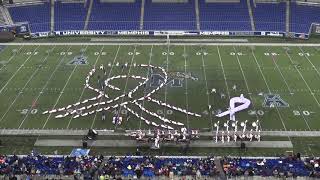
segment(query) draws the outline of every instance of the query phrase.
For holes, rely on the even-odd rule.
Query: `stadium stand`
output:
[[[150,157],[106,157],[101,156],[69,157],[57,156],[59,157],[53,157],[38,155],[29,155],[27,156],[0,156],[0,175],[27,175],[31,176],[38,175],[63,175],[67,176],[74,175],[83,175],[85,179],[90,179],[94,177],[104,176],[109,177],[139,177],[143,176],[147,177],[164,176],[217,176],[219,173],[214,162],[214,158],[195,158],[179,157],[181,158],[173,157],[162,158]]]
[[[144,29],[149,30],[196,30],[196,21],[195,8],[194,1],[190,1],[187,3],[155,3],[150,0],[146,0],[145,6],[144,23]]]
[[[136,2],[132,3],[127,3],[123,2],[121,3],[101,2],[98,0],[92,0],[94,1],[88,27],[89,30],[106,30],[104,29],[111,30],[139,30],[140,16],[141,0],[137,0]]]
[[[113,3],[113,1],[105,2],[98,0],[93,0],[93,2],[87,30],[140,30],[141,13],[144,12],[143,18],[143,30],[197,30],[195,1],[170,2],[154,2],[150,0],[145,1],[144,11],[141,11],[142,6],[142,0],[138,0],[130,2]],[[206,0],[199,0],[199,8],[200,30],[235,31],[252,31],[250,17],[246,0],[242,0],[238,2],[206,2]],[[268,3],[256,2],[250,1],[252,5],[253,18],[256,31],[286,31],[286,2]],[[20,22],[29,21],[32,32],[39,32],[50,31],[50,3],[43,3],[20,5],[9,5],[8,8],[14,22]],[[83,30],[88,10],[88,2],[86,5],[80,2],[62,2],[56,1],[54,14],[55,30]],[[290,5],[290,32],[308,33],[311,23],[316,22],[320,22],[320,6],[311,6],[307,4],[298,4],[294,1]]]
[[[136,178],[144,177],[148,178],[164,176],[167,177],[216,177],[221,175],[217,167],[221,166],[214,163],[216,158],[210,157],[153,157],[131,156],[120,157],[88,156],[77,157],[61,156],[47,156],[39,155],[17,156],[8,156],[2,155],[0,158],[0,175],[13,176],[17,176],[26,175],[30,177],[35,176],[81,176],[85,179],[95,179],[99,178],[105,179],[117,177]],[[320,159],[308,158],[302,160],[293,155],[288,157],[272,158],[224,158],[220,161],[224,172],[227,177],[244,176],[244,177],[251,176],[274,177],[280,178],[289,177],[309,177],[320,178]]]
[[[48,3],[42,3],[40,4],[35,4],[24,6],[17,6],[9,7],[9,11],[14,22],[29,22],[31,30],[31,31],[36,32],[45,32],[50,31],[50,4]]]
[[[54,16],[55,22],[55,30],[80,30],[84,28],[84,22],[86,17],[87,11],[87,7],[86,9],[84,3],[77,2],[75,3],[68,3],[56,2],[55,5],[55,11]]]
[[[287,177],[298,177],[296,176],[304,177],[308,176],[313,177],[320,177],[319,164],[319,160],[307,159],[304,161],[297,158],[293,156],[283,158],[267,159],[247,159],[235,158],[233,159],[229,158],[222,160],[223,167],[224,171],[228,177],[237,176],[260,176],[267,177],[271,176],[280,178]]]
[[[205,0],[199,0],[199,5],[201,30],[217,30],[240,31],[251,31],[250,19],[247,5],[246,0],[241,0],[240,3],[206,3]]]
[[[290,31],[295,32],[308,33],[309,31],[310,25],[315,22],[320,22],[320,15],[319,17],[320,11],[320,7],[318,6],[299,5],[293,2],[292,4],[291,2],[291,9],[290,26]]]
[[[261,31],[285,31],[286,13],[286,5],[285,1],[280,3],[257,3],[255,8],[253,8],[253,12],[255,19],[255,26],[256,30]]]

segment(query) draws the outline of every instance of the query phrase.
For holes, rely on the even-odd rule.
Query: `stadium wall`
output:
[[[304,39],[308,39],[310,35],[302,33],[291,33],[287,34],[286,32],[264,31],[138,31],[140,30],[134,31],[127,31],[93,30],[68,30],[66,31],[43,32],[32,33],[32,38],[40,38],[49,37],[56,36],[54,37],[67,36],[168,36],[166,35],[173,36],[228,36],[232,37],[237,36],[247,36],[268,37],[286,37]]]

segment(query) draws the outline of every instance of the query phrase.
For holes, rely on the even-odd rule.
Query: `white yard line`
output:
[[[53,107],[51,108],[54,109],[55,109],[60,100],[61,97],[64,92],[64,91],[70,80],[73,74],[78,66],[79,65],[75,65],[65,84],[60,93],[60,94],[57,99]],[[49,120],[52,115],[52,112],[47,118],[42,128],[43,129],[44,129]],[[87,49],[88,46],[87,45],[85,49]]]
[[[12,55],[11,56],[7,62],[6,60],[6,64],[8,64],[12,61],[10,60],[14,60],[12,59],[18,54],[16,53],[21,50],[23,46],[19,46],[21,47],[19,48],[17,52],[15,53]],[[6,67],[7,66],[4,66],[0,68],[0,71]]]
[[[234,46],[233,47],[234,51],[236,54],[236,58],[242,74],[243,78],[245,82],[246,87],[248,94],[248,95],[251,100],[253,100],[252,96],[251,95],[252,93],[250,91],[247,80],[245,76],[244,72],[242,68],[242,66],[240,62],[239,57],[237,52],[238,52]],[[252,101],[251,101],[253,108],[255,111],[256,112],[257,112],[255,105]],[[259,118],[257,114],[256,114],[255,114],[257,121]],[[262,130],[261,124],[259,122],[260,130]]]
[[[282,78],[283,79],[286,86],[289,91],[290,94],[293,95],[292,91],[285,78],[283,74],[276,61],[274,56],[272,55],[271,55],[272,61],[273,59],[274,64],[276,67]],[[270,49],[268,48],[267,48],[269,53],[272,54],[270,53]]]
[[[0,92],[0,95],[6,87],[16,75],[25,64],[25,63],[29,61],[29,59],[33,56],[31,55],[41,46],[37,46],[34,50],[32,54],[30,55],[28,57],[23,63],[23,64],[20,65],[20,66],[16,71],[6,83],[1,89]]]
[[[206,88],[207,101],[209,116],[211,124],[212,132],[214,132],[214,125],[212,117],[211,109],[209,109],[210,103],[210,96],[209,98],[210,94],[209,92],[208,85],[206,71],[205,67],[206,67],[204,60],[203,50],[201,46],[201,53],[202,65],[205,82]]]
[[[302,113],[301,114],[303,118],[303,119],[305,122],[310,132],[311,131],[312,131],[309,125],[309,124],[306,119],[304,113]],[[298,109],[301,113],[302,112],[302,111],[299,105],[298,108]]]
[[[254,58],[255,62],[258,67],[259,70],[262,76],[266,86],[267,86],[268,92],[270,95],[271,93],[270,87],[268,83],[269,82],[267,82],[265,77],[259,64],[255,55],[253,51],[251,51]],[[277,111],[277,113],[280,119],[285,131],[287,131],[287,128],[286,127],[283,119],[278,108],[279,107],[275,107]],[[290,137],[288,135],[289,140],[291,141]]]
[[[148,65],[149,65],[147,73],[147,77],[151,76],[150,75],[150,67],[153,54],[153,47],[154,47],[152,44],[150,51],[150,53]],[[146,90],[148,86],[148,83],[146,83],[146,87],[144,89],[144,95],[146,95]],[[142,121],[140,118],[139,124],[139,128],[140,130],[142,125]],[[145,103],[145,99],[143,99],[142,103],[142,107],[144,107]],[[142,109],[140,114],[141,118],[144,111]]]
[[[61,59],[58,65],[57,64],[54,70],[51,74],[50,76],[43,87],[42,86],[41,90],[38,95],[35,99],[34,101],[37,102],[40,97],[47,86],[52,78],[56,71],[63,61],[65,59],[66,55],[65,55],[61,58],[59,59]],[[25,116],[19,126],[19,130],[20,129],[27,118],[29,116],[30,112],[33,109],[30,109]],[[70,45],[67,51],[69,51],[71,47]]]
[[[109,78],[112,72],[113,66],[114,68],[114,63],[115,63],[119,53],[121,46],[122,45],[118,45],[118,48],[115,56],[114,56],[112,64],[109,72],[108,75],[107,79]],[[93,128],[94,124],[96,121],[98,112],[96,112],[94,116],[93,120],[90,127]],[[98,110],[100,106],[100,103],[97,108]],[[99,104],[102,100],[102,97],[99,102]],[[105,87],[102,89],[104,90],[107,88]]]
[[[168,72],[169,68],[168,67],[169,61],[170,45],[170,43],[165,44],[167,45],[167,49],[166,64],[166,72],[169,73],[169,70]],[[164,99],[164,103],[167,103],[167,99],[168,87],[169,84],[165,85]],[[165,119],[166,117],[167,107],[164,107],[164,111],[163,115]]]
[[[18,94],[7,109],[5,113],[3,115],[0,120],[1,123],[7,114],[11,109],[14,104],[23,92],[29,83],[31,81],[41,68],[39,66],[32,74],[27,81]],[[48,59],[49,55],[48,53],[46,57],[45,55],[45,59],[44,57],[41,63],[43,63]],[[55,48],[54,46],[53,50]],[[34,52],[36,50],[35,48]]]
[[[127,87],[129,79],[130,74],[133,64],[136,52],[137,47],[135,44],[135,46],[131,60],[130,66],[128,72],[126,81],[124,89],[123,94],[125,94],[127,90]],[[125,97],[122,97],[121,102],[120,104],[122,104],[124,100],[124,98],[127,96],[123,96]],[[120,106],[118,112],[119,115],[121,112],[121,110],[122,106]],[[115,126],[115,130],[117,129],[118,125],[117,123]]]
[[[317,68],[316,67],[305,53],[303,49],[300,47],[299,46],[300,51],[305,55],[303,55],[308,61],[312,66],[312,67],[317,73],[320,78],[320,74]]]
[[[245,77],[243,69],[240,62],[238,54],[236,53],[236,58],[239,66],[244,79],[247,91],[248,91],[249,97],[251,94],[248,84],[246,77]],[[237,52],[236,48],[234,46],[233,48],[235,53],[236,52]]]
[[[98,61],[105,46],[102,46],[102,47],[99,52],[100,52],[96,59],[94,64],[93,67],[95,67]],[[79,102],[81,99],[83,95],[86,88],[84,87],[83,86],[82,91],[80,97],[79,97],[77,102]],[[68,123],[68,124],[66,128],[69,129],[69,127],[74,116],[75,115],[72,115],[69,120]]]
[[[222,70],[225,83],[228,95],[228,99],[230,99],[230,93],[227,81],[225,72],[221,56],[220,51],[218,45],[217,48],[218,54],[220,62],[220,63]]]
[[[121,46],[122,45],[118,45],[118,48],[112,63],[110,70],[108,74],[107,79],[109,78],[112,72],[112,70],[114,67],[115,62],[118,56]],[[94,118],[94,119],[91,125],[91,127],[92,129],[96,120],[96,117],[98,112],[96,112]],[[98,110],[100,106],[100,103],[97,108]],[[101,100],[100,99],[99,104],[102,100],[102,97]],[[104,87],[104,91],[106,88],[107,87]]]
[[[304,82],[310,93],[316,102],[319,107],[320,107],[320,103],[319,102],[312,91],[310,87],[304,78],[299,69],[295,66],[294,67]],[[286,50],[286,55],[287,55],[291,63],[294,64],[291,57]]]
[[[188,79],[186,77],[185,79],[185,94],[186,106],[186,110],[189,111],[188,96],[188,82],[187,84]],[[187,61],[186,46],[184,46],[184,61],[186,62],[184,62],[185,76],[187,73]],[[187,121],[187,129],[190,129],[189,122],[189,116],[190,115],[186,114],[187,118],[186,117]]]

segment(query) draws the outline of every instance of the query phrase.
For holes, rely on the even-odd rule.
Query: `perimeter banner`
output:
[[[22,35],[30,33],[30,30],[28,22],[20,22],[22,23],[18,23],[10,25],[4,25],[0,26],[0,32],[6,31],[7,32],[11,32],[18,35]]]
[[[286,33],[285,32],[263,31],[138,31],[140,30],[134,31],[122,31],[102,30],[70,30],[66,31],[55,31],[51,33],[49,32],[43,32],[33,33],[32,36],[34,38],[52,36],[169,36],[222,36],[264,36],[281,37],[285,37]]]

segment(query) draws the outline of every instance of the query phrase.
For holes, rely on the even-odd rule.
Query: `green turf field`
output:
[[[106,121],[101,121],[101,113],[95,113],[91,115],[75,119],[70,116],[58,119],[54,118],[56,114],[42,114],[42,112],[55,108],[60,108],[96,96],[95,92],[84,88],[85,78],[94,65],[98,68],[102,63],[106,69],[106,75],[99,69],[89,83],[98,88],[98,75],[104,78],[126,74],[147,77],[150,71],[140,68],[134,67],[133,64],[149,64],[162,67],[169,73],[169,79],[177,79],[182,87],[172,87],[172,83],[162,88],[151,97],[153,98],[202,115],[202,117],[197,117],[174,111],[147,101],[143,101],[143,106],[147,109],[172,120],[183,123],[189,129],[212,129],[214,123],[218,121],[222,122],[227,120],[228,116],[221,118],[214,117],[218,110],[226,110],[229,103],[229,97],[238,96],[242,94],[253,102],[248,110],[236,114],[236,119],[240,121],[248,120],[250,122],[260,120],[262,130],[320,130],[320,122],[317,117],[320,112],[320,49],[316,47],[279,47],[221,46],[139,46],[129,45],[111,46],[107,45],[73,46],[54,45],[50,46],[26,45],[22,46],[3,46],[0,55],[0,128],[38,128],[42,129],[61,128],[75,129],[79,128],[112,129],[145,129],[154,128],[134,116],[118,126],[113,125],[111,121],[115,109],[106,112]],[[137,80],[126,79],[112,81],[112,84],[120,88],[121,92],[106,90],[111,98],[127,92],[137,86]],[[266,94],[278,95],[289,107],[271,107],[263,105]],[[161,124],[158,119],[143,112],[136,105],[131,104],[127,105],[148,120]],[[87,65],[73,65],[69,64],[78,56],[83,56],[87,61]],[[147,86],[136,92],[138,97],[153,89]],[[183,73],[191,75],[194,79],[177,76]],[[120,67],[125,63],[129,63],[127,68]],[[216,89],[217,93],[210,93],[212,88]],[[125,108],[120,108],[120,114],[125,112]],[[119,102],[124,102],[128,99],[124,98]],[[226,95],[223,99],[220,94]],[[208,105],[212,106],[209,112]]]

